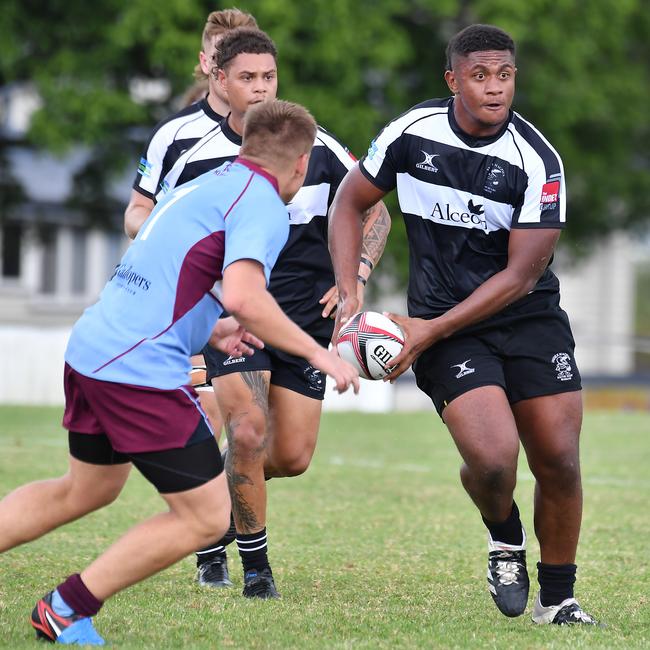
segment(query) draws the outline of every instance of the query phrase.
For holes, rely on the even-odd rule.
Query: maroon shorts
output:
[[[64,371],[64,386],[66,402],[62,426],[71,431],[88,434],[106,434],[114,450],[125,454],[158,451],[184,447],[202,418],[207,421],[200,406],[197,394],[190,385],[172,390],[167,390],[96,380],[80,374],[66,363]]]

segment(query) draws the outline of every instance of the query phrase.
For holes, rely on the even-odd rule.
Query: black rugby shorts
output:
[[[428,348],[416,361],[413,367],[418,387],[431,398],[440,416],[448,404],[459,396],[478,387],[496,385],[503,388],[511,405],[525,399],[573,391],[581,390],[581,377],[574,358],[575,345],[568,318],[565,312],[558,306],[509,323],[483,329],[445,339]]]
[[[107,435],[103,433],[91,434],[69,431],[69,447],[70,455],[83,462],[98,465],[112,465],[132,462],[149,482],[162,494],[181,492],[201,486],[218,476],[223,470],[223,463],[217,441],[202,417],[184,447],[147,452],[125,453],[115,451]]]
[[[213,378],[235,373],[267,370],[271,372],[270,383],[317,400],[323,400],[326,386],[326,375],[313,367],[304,358],[288,354],[268,346],[261,350],[256,350],[252,356],[236,358],[227,355],[207,345],[202,351],[205,359],[207,370],[207,381],[211,381]],[[329,343],[329,339],[315,337],[316,341],[325,348]]]

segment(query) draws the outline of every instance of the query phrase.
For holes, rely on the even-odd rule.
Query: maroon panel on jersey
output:
[[[223,261],[225,242],[225,235],[224,231],[217,231],[200,240],[189,250],[184,259],[179,274],[172,322],[177,321],[196,305],[203,296],[210,291],[216,282],[222,279],[221,268]]]

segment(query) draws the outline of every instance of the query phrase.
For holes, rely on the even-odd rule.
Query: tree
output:
[[[536,124],[562,155],[568,177],[570,238],[578,250],[612,230],[643,227],[650,217],[650,131],[646,114],[650,103],[649,43],[650,17],[643,0],[599,0],[590,4],[544,0],[377,0],[247,0],[237,6],[252,13],[280,47],[280,96],[307,104],[321,124],[333,131],[358,155],[364,152],[371,138],[389,120],[424,98],[448,94],[443,80],[445,43],[454,32],[473,21],[498,24],[512,34],[518,46],[518,88],[515,109]],[[85,180],[87,188],[104,187],[107,177],[130,159],[132,165],[152,124],[173,110],[173,101],[189,84],[206,15],[217,6],[201,0],[167,0],[163,7],[153,0],[99,0],[90,4],[78,0],[41,2],[8,0],[0,17],[0,85],[28,79],[36,84],[45,103],[32,122],[30,138],[35,145],[59,151],[77,142],[101,147],[102,165],[97,165],[98,181]],[[162,78],[170,84],[169,96],[135,104],[131,92],[136,81]],[[390,248],[404,272],[405,244],[397,226]],[[137,137],[133,128],[145,125]],[[92,203],[92,191],[83,199]]]

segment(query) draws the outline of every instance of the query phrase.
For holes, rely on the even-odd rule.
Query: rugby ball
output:
[[[360,376],[366,379],[378,380],[383,378],[391,372],[386,365],[401,352],[404,344],[404,336],[399,326],[381,313],[370,311],[356,313],[341,329],[337,341],[337,350],[340,357],[353,365],[358,371]]]

